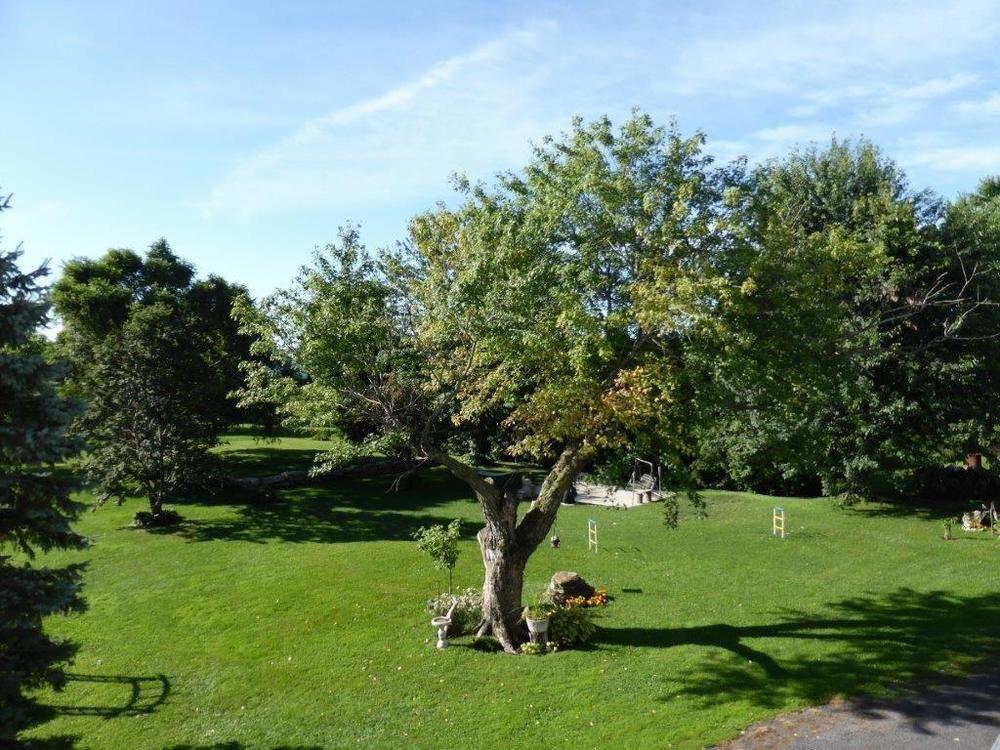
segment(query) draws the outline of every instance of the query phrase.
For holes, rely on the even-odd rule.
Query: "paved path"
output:
[[[797,712],[751,727],[738,739],[725,746],[725,750],[929,750],[965,748],[969,750],[1000,750],[1000,671],[969,676],[961,681],[922,690],[910,697],[891,700],[858,699]]]

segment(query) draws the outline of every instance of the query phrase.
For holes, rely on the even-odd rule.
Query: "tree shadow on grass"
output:
[[[187,520],[178,527],[149,530],[153,533],[178,534],[192,541],[227,540],[257,542],[279,541],[328,543],[343,542],[409,540],[420,526],[448,523],[453,517],[425,514],[427,509],[470,497],[467,487],[437,470],[423,472],[403,490],[391,491],[393,477],[374,479],[333,480],[323,485],[312,485],[278,492],[268,501],[249,502],[246,493],[226,493],[212,500],[215,504],[239,502],[234,516],[215,520]],[[462,535],[473,536],[482,524],[467,523],[462,526]],[[479,510],[470,507],[470,517],[475,518]],[[200,502],[196,499],[181,502]]]
[[[106,685],[116,689],[120,687],[125,689],[125,694],[120,702],[84,705],[52,704],[43,705],[44,709],[54,715],[79,716],[94,716],[103,718],[130,717],[152,713],[165,703],[170,693],[170,683],[167,677],[163,675],[137,677],[122,675],[101,675],[66,673],[67,687],[71,688],[74,683]]]
[[[180,744],[167,747],[163,750],[250,750],[250,747],[240,742],[231,741],[229,742],[221,742],[208,745]],[[271,748],[269,750],[324,750],[324,748],[314,745],[282,745]]]
[[[803,703],[820,704],[836,696],[854,696],[892,692],[933,676],[943,666],[984,660],[1000,652],[1000,592],[967,597],[945,592],[918,592],[905,587],[887,595],[847,599],[827,605],[828,617],[788,610],[780,613],[781,621],[766,625],[736,626],[722,623],[686,628],[634,628],[602,630],[602,643],[660,648],[690,645],[722,649],[739,658],[713,654],[672,679],[680,686],[666,697],[690,696],[706,707],[737,700],[772,709]],[[937,692],[933,699],[919,696],[891,704],[917,727],[932,719],[946,722],[981,721],[991,704],[996,711],[996,697],[984,694],[990,691],[976,688],[969,691]],[[766,642],[775,639],[805,640],[807,647],[786,658],[774,657]],[[886,705],[877,699],[853,700],[852,710],[874,716]],[[825,644],[822,653],[813,653],[807,643]]]
[[[272,445],[221,451],[219,455],[222,468],[227,477],[265,476],[293,470],[308,471],[312,466],[316,455],[323,451],[317,449],[291,448]]]
[[[982,501],[939,501],[915,499],[896,500],[874,503],[862,503],[847,507],[845,511],[867,517],[898,518],[917,518],[923,520],[941,521],[959,519],[963,513],[980,509],[983,505]]]

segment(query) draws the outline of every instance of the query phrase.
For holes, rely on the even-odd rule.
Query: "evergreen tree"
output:
[[[37,550],[82,549],[86,541],[69,526],[83,506],[69,498],[69,486],[44,469],[74,453],[76,447],[63,431],[71,414],[71,405],[56,393],[57,368],[44,360],[37,341],[37,331],[47,320],[49,305],[38,282],[46,273],[45,267],[23,274],[17,266],[19,251],[0,252],[0,747],[18,746],[23,732],[45,718],[44,712],[30,697],[30,691],[48,685],[59,689],[65,682],[63,668],[77,650],[73,644],[51,638],[44,630],[43,619],[49,615],[82,611],[85,605],[81,595],[82,563],[55,568],[34,563]],[[67,739],[27,746],[50,747],[67,746]],[[0,211],[9,207],[9,197],[0,200]]]

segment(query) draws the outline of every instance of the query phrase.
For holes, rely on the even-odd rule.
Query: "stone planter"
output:
[[[550,620],[549,618],[539,619],[526,618],[526,622],[532,642],[544,644],[547,640],[547,636]]]

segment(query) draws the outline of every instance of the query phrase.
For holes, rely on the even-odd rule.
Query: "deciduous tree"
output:
[[[164,300],[135,310],[122,325],[105,336],[93,349],[93,359],[87,377],[89,392],[85,408],[77,426],[87,445],[84,464],[90,480],[98,487],[103,499],[123,500],[134,493],[148,498],[152,523],[163,522],[163,503],[171,494],[200,485],[210,475],[210,450],[223,426],[220,414],[213,404],[197,397],[197,392],[211,377],[214,364],[204,332],[181,310]]]
[[[528,559],[550,530],[564,494],[583,467],[601,453],[629,443],[637,433],[654,434],[668,445],[676,439],[671,423],[681,371],[680,344],[691,329],[711,317],[716,300],[718,256],[732,240],[726,190],[738,190],[741,168],[717,169],[703,152],[703,136],[683,137],[675,127],[661,128],[638,113],[617,129],[606,119],[587,124],[577,120],[568,135],[543,141],[523,171],[500,175],[493,187],[459,183],[465,202],[453,211],[442,207],[413,219],[408,244],[373,260],[350,229],[303,271],[294,288],[240,312],[247,332],[259,340],[258,355],[286,358],[311,378],[306,387],[275,377],[272,369],[252,366],[246,398],[279,401],[289,419],[340,413],[362,415],[379,429],[378,438],[405,444],[412,452],[441,464],[469,486],[479,500],[486,526],[478,534],[485,568],[482,633],[492,632],[509,652],[518,647],[523,577]],[[447,439],[461,427],[496,414],[512,437],[508,451],[549,461],[550,468],[537,499],[520,513],[516,496],[446,450]]]

